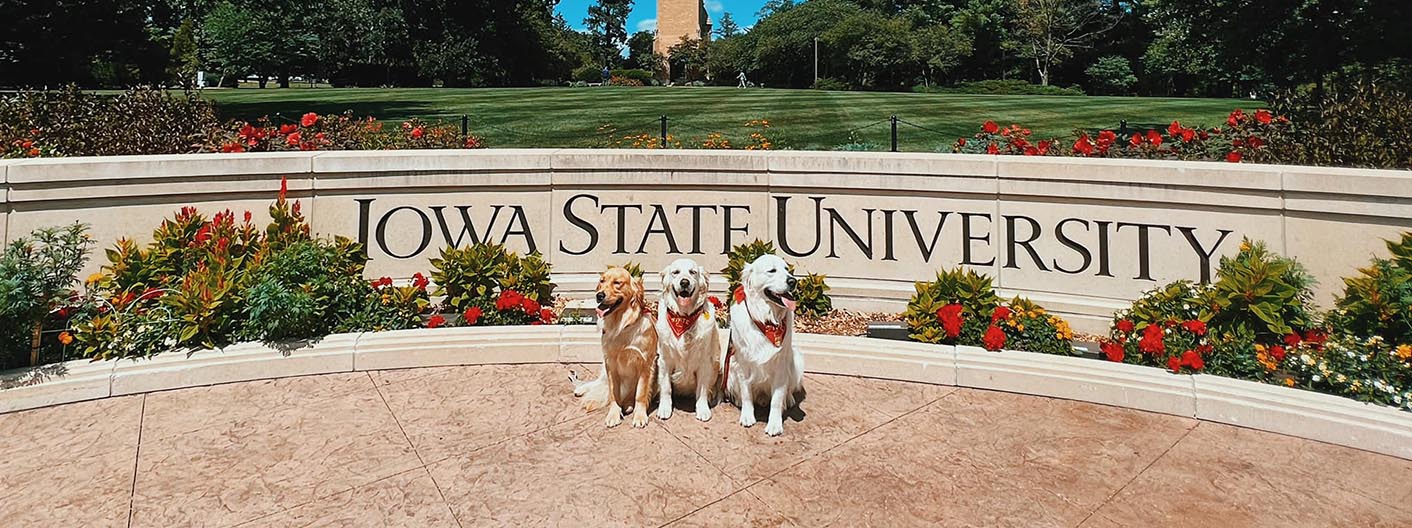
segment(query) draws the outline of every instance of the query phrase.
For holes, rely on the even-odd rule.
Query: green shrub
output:
[[[1343,294],[1336,300],[1336,308],[1330,320],[1340,332],[1359,338],[1378,337],[1391,344],[1412,344],[1412,232],[1406,232],[1397,240],[1385,242],[1392,258],[1377,258],[1367,267],[1360,269],[1358,275],[1344,279],[1345,287]]]
[[[793,291],[797,304],[794,312],[799,315],[824,316],[832,311],[832,301],[827,292],[829,288],[825,282],[826,276],[812,273],[801,277],[797,275],[797,281]],[[745,265],[764,255],[777,255],[774,243],[756,239],[752,243],[738,245],[732,248],[728,255],[728,265],[720,271],[728,280],[728,291],[734,292],[740,284],[741,272]],[[795,266],[791,263],[787,268],[791,274],[795,274]]]
[[[572,73],[572,77],[574,81],[585,83],[597,83],[602,82],[602,68],[591,65],[586,65],[574,69]]]
[[[1287,132],[1271,140],[1272,156],[1278,163],[1325,166],[1412,169],[1412,95],[1387,86],[1358,82],[1346,85],[1331,84],[1324,93],[1303,92],[1287,93],[1272,98],[1271,109],[1278,115],[1287,116],[1294,124]]]
[[[908,326],[911,339],[922,342],[981,346],[995,351],[1002,348],[1063,355],[1074,355],[1072,344],[1073,333],[1067,321],[1057,316],[1048,314],[1045,309],[1027,299],[1017,297],[1003,304],[994,291],[992,278],[972,271],[958,268],[939,271],[935,281],[915,283],[915,291],[902,317]]]
[[[494,301],[503,291],[513,291],[541,303],[551,301],[554,286],[550,279],[550,267],[537,252],[522,257],[498,244],[482,243],[460,248],[443,248],[439,257],[430,261],[433,268],[432,279],[437,285],[435,293],[446,297],[444,304],[458,313],[475,306],[485,307],[494,305]]]
[[[1046,95],[1079,96],[1085,95],[1082,89],[1075,87],[1064,87],[1035,85],[1023,80],[982,80],[964,82],[954,86],[945,87],[935,86],[914,86],[914,92],[931,93],[950,93],[996,95]]]
[[[1132,71],[1130,63],[1126,57],[1114,55],[1101,57],[1092,65],[1085,70],[1091,85],[1097,93],[1122,95],[1129,94],[1138,80]]]
[[[271,342],[293,339],[308,339],[331,333],[338,322],[359,312],[364,305],[371,304],[372,290],[362,278],[366,258],[360,245],[340,237],[333,244],[317,241],[308,241],[297,243],[276,252],[250,272],[251,277],[241,294],[244,324],[239,336],[244,339]]]
[[[71,308],[76,274],[87,261],[87,253],[92,244],[84,224],[73,224],[66,227],[42,228],[11,242],[0,257],[0,370],[38,363],[42,358],[31,354],[43,352],[32,348],[34,335],[45,328],[58,329],[67,323],[65,315]],[[45,339],[40,344],[42,349],[53,349],[63,344]]]
[[[819,78],[813,85],[811,89],[829,91],[845,91],[849,89],[848,83],[832,78]]]
[[[1263,242],[1245,239],[1235,257],[1222,257],[1208,303],[1203,305],[1210,312],[1202,318],[1220,330],[1252,335],[1259,341],[1274,342],[1297,330],[1307,330],[1315,325],[1312,289],[1316,282],[1302,265],[1292,259],[1270,253]]]

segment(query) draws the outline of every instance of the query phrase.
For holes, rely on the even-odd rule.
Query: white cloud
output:
[[[704,4],[707,11],[711,13],[721,13],[724,9],[723,3],[719,0],[706,0]]]
[[[657,19],[653,18],[649,19],[646,19],[639,21],[636,27],[636,31],[640,32],[643,31],[655,31],[657,27]]]

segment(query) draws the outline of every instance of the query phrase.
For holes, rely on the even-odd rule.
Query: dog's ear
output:
[[[697,273],[706,289],[709,290],[710,286],[710,273],[702,266],[698,265],[696,268]]]
[[[629,283],[633,291],[630,292],[630,296],[634,297],[638,302],[640,304],[645,304],[645,288],[643,279],[640,276],[632,279]]]
[[[748,289],[751,285],[751,279],[753,262],[750,262],[743,265],[739,277],[739,283]]]

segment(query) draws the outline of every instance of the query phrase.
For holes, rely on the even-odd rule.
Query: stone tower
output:
[[[704,6],[704,0],[657,0],[657,30],[654,51],[664,56],[668,55],[668,50],[685,38],[691,39],[710,40],[711,23]]]

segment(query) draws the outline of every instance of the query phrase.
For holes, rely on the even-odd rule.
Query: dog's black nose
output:
[[[684,278],[680,280],[680,287],[684,289],[690,286],[689,281],[689,280]]]
[[[607,295],[603,292],[598,292],[596,295],[596,300],[600,303],[601,303],[605,300],[606,296]]]
[[[797,283],[797,279],[793,277],[790,277],[786,279],[787,286],[790,288],[794,288]]]

